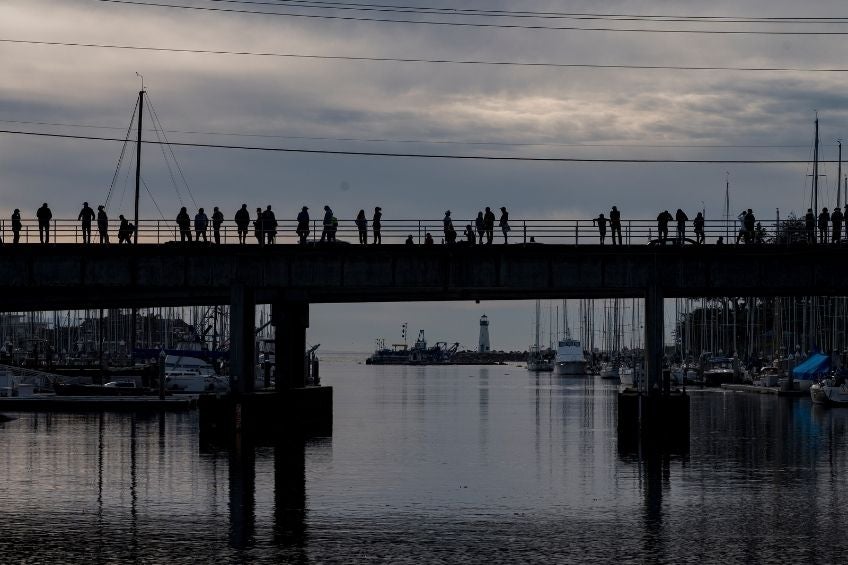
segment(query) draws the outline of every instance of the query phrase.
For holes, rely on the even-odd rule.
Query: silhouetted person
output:
[[[831,215],[832,231],[832,243],[839,243],[841,240],[842,225],[844,217],[839,207],[837,207]]]
[[[475,220],[475,227],[479,241],[479,244],[483,245],[483,241],[485,230],[485,223],[483,213],[482,211],[478,211],[478,214]]]
[[[816,243],[815,230],[816,219],[814,214],[812,208],[808,208],[808,210],[805,216],[805,229],[807,236],[807,241],[810,243]]]
[[[254,236],[260,246],[263,246],[265,241],[265,234],[263,217],[262,213],[262,209],[258,207],[256,210],[256,217],[253,222],[254,230]]]
[[[490,207],[486,207],[484,215],[484,227],[486,235],[486,244],[492,244],[494,229],[495,216]]]
[[[267,239],[267,244],[274,244],[277,231],[278,223],[277,221],[271,205],[267,205],[266,210],[262,213],[263,229],[265,236]]]
[[[677,223],[677,236],[678,242],[682,244],[685,239],[685,235],[686,223],[689,219],[687,215],[682,210],[681,208],[676,211],[675,219]]]
[[[499,220],[499,225],[502,231],[504,239],[504,244],[508,244],[508,233],[511,229],[508,222],[508,218],[509,216],[506,208],[501,206],[501,216]]]
[[[464,234],[466,239],[466,243],[470,245],[476,245],[476,237],[474,229],[472,224],[467,224],[465,228]]]
[[[333,213],[331,209],[328,205],[324,205],[324,215],[322,223],[323,228],[322,233],[320,240],[322,243],[327,240],[328,233],[331,228],[332,224]]]
[[[609,220],[611,229],[612,243],[614,245],[622,245],[621,220],[620,212],[615,205],[612,208],[609,214]],[[618,240],[616,243],[616,237],[617,236]]]
[[[297,223],[296,234],[298,235],[300,244],[306,244],[309,233],[309,226],[310,220],[307,206],[303,206],[297,217]]]
[[[405,245],[414,245],[415,243],[411,234],[410,234],[405,241]]]
[[[205,243],[208,241],[206,233],[208,225],[208,218],[204,211],[204,208],[199,208],[198,212],[195,216],[194,220],[194,224],[196,237],[196,241],[200,243],[201,237]]]
[[[108,225],[109,223],[108,216],[103,205],[99,205],[97,213],[97,221],[100,243],[103,244],[109,244],[110,240],[108,232]]]
[[[338,229],[338,219],[333,215],[330,220],[330,224],[327,228],[327,242],[335,242]]]
[[[234,218],[237,228],[238,239],[240,244],[245,244],[250,222],[250,216],[246,204],[242,204],[241,208],[236,212]]]
[[[445,242],[448,244],[454,244],[456,237],[456,232],[453,226],[451,217],[451,213],[448,209],[445,213],[443,220],[443,230],[445,238]]]
[[[95,214],[93,209],[89,207],[88,202],[84,202],[81,210],[78,216],[78,220],[81,221],[83,243],[87,244],[91,242],[91,224],[95,217]]]
[[[358,240],[360,244],[368,244],[368,222],[363,208],[358,213],[355,219],[355,223],[358,233]]]
[[[181,242],[192,242],[191,229],[191,220],[187,212],[186,207],[182,207],[176,218],[176,222],[180,231]]]
[[[828,213],[828,209],[824,207],[818,217],[819,239],[819,243],[827,243],[828,237],[828,226],[830,218],[830,214]]]
[[[694,231],[696,238],[696,242],[699,244],[705,244],[705,234],[704,230],[705,222],[702,212],[698,212],[694,220],[693,221]]]
[[[752,209],[748,209],[745,214],[743,221],[743,225],[745,232],[745,241],[750,244],[755,242],[755,231],[756,221]]]
[[[380,207],[375,207],[375,209],[372,221],[373,241],[374,244],[381,244],[381,223],[382,213]]]
[[[598,217],[592,220],[593,224],[597,224],[599,232],[600,244],[604,246],[607,228],[607,224],[608,220],[604,216],[602,212]]]
[[[724,241],[723,236],[719,236],[716,242],[716,245],[723,245],[724,243]]]
[[[224,216],[217,206],[213,210],[212,218],[213,234],[215,244],[220,244],[220,231],[224,220]]]
[[[119,223],[118,238],[118,244],[126,243],[129,244],[131,243],[130,237],[131,233],[130,224],[128,220],[122,215],[119,215],[120,225]]]
[[[49,243],[50,235],[50,221],[52,218],[52,213],[47,204],[48,203],[43,203],[42,207],[38,209],[36,214],[38,222],[40,242],[43,243]]]
[[[13,236],[13,243],[15,244],[19,243],[20,239],[20,233],[22,226],[21,218],[19,209],[15,209],[12,214],[11,217]]]
[[[428,232],[426,232],[425,235],[424,244],[427,245],[434,245],[434,241],[432,235]]]
[[[668,210],[665,210],[658,215],[657,220],[658,232],[659,240],[663,243],[667,242],[668,236],[668,224],[673,218]]]

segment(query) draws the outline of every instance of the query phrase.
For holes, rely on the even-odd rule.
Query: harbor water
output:
[[[531,374],[518,366],[368,366],[358,363],[364,356],[324,356],[322,382],[334,387],[334,437],[256,445],[246,439],[228,447],[200,441],[196,413],[153,415],[109,414],[9,414],[17,419],[0,425],[0,563],[232,563],[592,563],[841,563],[848,549],[848,441],[848,410],[814,407],[809,400],[711,390],[692,392],[689,448],[660,450],[618,441],[616,385],[595,377],[564,379],[551,374]]]

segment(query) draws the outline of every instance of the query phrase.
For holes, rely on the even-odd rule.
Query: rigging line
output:
[[[149,95],[148,96],[148,100],[150,103],[151,112],[157,123],[170,153],[182,180],[196,209],[199,207],[193,195],[192,191],[179,162],[168,139],[155,108]]]
[[[620,163],[647,164],[656,163],[679,164],[806,164],[807,160],[757,159],[656,159],[545,157],[499,156],[477,155],[400,153],[386,152],[333,150],[275,147],[268,147],[182,142],[170,142],[173,146],[218,149],[323,155],[377,157],[412,158],[458,160],[505,161],[551,163]],[[116,142],[124,142],[126,139],[94,136],[87,136],[0,129],[0,134],[21,135],[50,138]],[[143,144],[156,144],[160,142],[149,140],[142,140]],[[819,163],[835,163],[831,160],[820,160]]]
[[[327,2],[308,0],[277,0],[273,2],[252,0],[206,0],[212,2],[232,4],[289,7],[304,9],[339,10],[391,13],[403,13],[466,17],[551,19],[580,20],[625,21],[713,23],[811,24],[837,24],[848,23],[848,17],[785,17],[703,16],[657,15],[550,12],[473,9],[463,9],[417,6],[408,6],[335,2]]]
[[[123,162],[128,144],[127,140],[123,145],[109,189],[105,201],[104,205],[107,211],[116,180],[118,179],[121,166]],[[125,137],[128,141],[138,108],[138,100],[137,98],[131,117],[130,121]]]
[[[165,149],[165,145],[162,141],[155,119],[153,116],[152,107],[150,103],[150,98],[148,92],[148,107],[151,109],[150,116],[151,123],[159,144],[173,187],[181,205],[184,205],[176,179]]]
[[[30,40],[0,38],[0,43],[51,46],[95,48],[174,53],[222,55],[325,60],[443,64],[549,68],[572,69],[620,69],[653,70],[706,71],[782,72],[843,73],[848,71],[848,67],[820,68],[785,67],[745,67],[715,66],[661,65],[641,65],[531,62],[477,60],[410,58],[326,55],[267,52],[155,47],[147,46]]]
[[[764,149],[807,148],[809,144],[693,144],[644,144],[640,143],[620,144],[602,143],[508,142],[482,141],[407,139],[304,136],[269,134],[181,130],[162,130],[168,133],[177,134],[238,137],[270,139],[285,139],[319,141],[358,142],[413,144],[479,145],[484,146],[527,147],[579,147],[606,148],[674,148],[715,149],[760,148]],[[72,127],[92,129],[123,130],[122,127],[36,121],[4,120],[0,119],[0,123],[32,125],[44,125],[62,127]],[[820,147],[834,147],[834,144],[820,143]]]
[[[142,2],[134,0],[95,0],[104,3],[185,10],[286,17],[295,18],[335,20],[361,22],[393,23],[475,28],[490,28],[532,30],[573,31],[679,34],[689,34],[708,35],[712,34],[731,35],[774,35],[797,36],[835,36],[848,35],[848,31],[790,31],[768,30],[700,30],[645,28],[585,27],[575,26],[558,26],[457,22],[380,18],[319,14],[310,14],[210,7],[204,6],[191,6],[153,2]]]
[[[152,201],[160,216],[163,220],[167,221],[156,201],[152,194],[152,193],[143,177],[139,177],[141,181]],[[138,227],[135,228],[138,229]]]
[[[129,176],[132,169],[132,165],[137,161],[136,157],[135,152],[131,152],[130,156],[131,160],[128,167],[126,171],[124,185],[121,197],[118,208],[119,210],[123,210],[123,206],[125,197],[127,190]]]

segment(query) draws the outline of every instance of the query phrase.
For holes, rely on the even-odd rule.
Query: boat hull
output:
[[[556,372],[558,376],[581,377],[586,376],[587,374],[585,361],[561,361],[556,363]]]
[[[832,386],[818,383],[810,386],[810,393],[813,403],[830,406],[848,406],[848,386],[844,385],[840,386]]]

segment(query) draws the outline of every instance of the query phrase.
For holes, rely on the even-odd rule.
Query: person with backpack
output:
[[[130,237],[131,233],[129,221],[122,215],[119,215],[120,225],[119,223],[118,238],[118,244],[126,243],[128,244],[132,243]]]
[[[192,242],[191,229],[191,220],[187,212],[186,207],[182,207],[176,218],[176,222],[180,231],[181,242]],[[120,238],[120,228],[119,230],[119,240]]]
[[[247,205],[243,203],[240,209],[235,213],[234,220],[236,224],[239,244],[245,244],[250,222],[250,216],[247,209]]]

